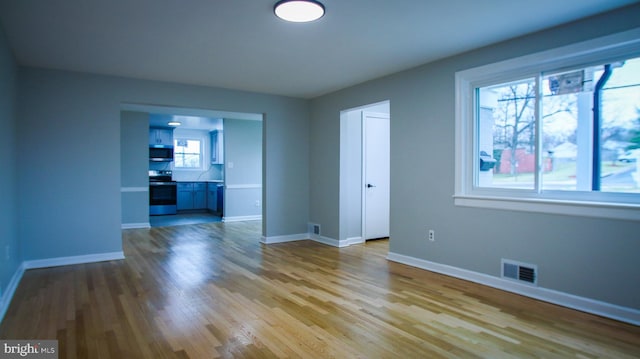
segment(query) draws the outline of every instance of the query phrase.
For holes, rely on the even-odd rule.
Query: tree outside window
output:
[[[630,58],[623,61],[611,62],[559,72],[546,72],[534,77],[477,88],[477,150],[492,154],[497,161],[492,171],[478,172],[477,177],[477,187],[532,189],[541,190],[623,192],[640,193],[638,162],[640,143],[640,58]]]
[[[174,140],[174,168],[193,169],[202,169],[202,148],[201,141],[196,139],[189,139],[179,138]]]

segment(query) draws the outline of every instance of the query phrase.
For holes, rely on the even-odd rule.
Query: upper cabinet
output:
[[[173,129],[163,128],[150,128],[149,135],[149,142],[150,146],[156,145],[169,146],[173,146]]]
[[[217,130],[210,132],[211,138],[211,164],[224,164],[223,141],[223,130]]]

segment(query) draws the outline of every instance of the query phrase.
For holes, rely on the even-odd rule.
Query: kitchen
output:
[[[173,225],[262,219],[262,115],[218,113],[197,113],[174,110],[170,113],[136,109],[136,111],[121,111],[122,228],[144,228]],[[143,129],[144,133],[144,166],[140,154]],[[141,175],[142,165],[145,173],[144,184]],[[213,115],[226,115],[230,118]]]
[[[149,114],[149,210],[151,226],[160,226],[222,221],[224,206],[224,150],[223,119],[193,116]]]

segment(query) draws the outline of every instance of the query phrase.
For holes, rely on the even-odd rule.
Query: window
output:
[[[456,73],[456,204],[462,205],[629,219],[640,219],[640,38],[638,29],[629,32]]]
[[[201,140],[197,139],[190,139],[178,138],[174,140],[174,168],[189,169],[202,169],[202,149]]]

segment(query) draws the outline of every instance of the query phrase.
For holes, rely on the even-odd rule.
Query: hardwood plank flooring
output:
[[[380,240],[345,248],[335,248],[309,241],[260,245],[260,221],[123,230],[124,260],[26,271],[0,329],[0,339],[58,339],[61,358],[477,358],[640,358],[640,328],[392,262],[386,260],[388,240]]]

